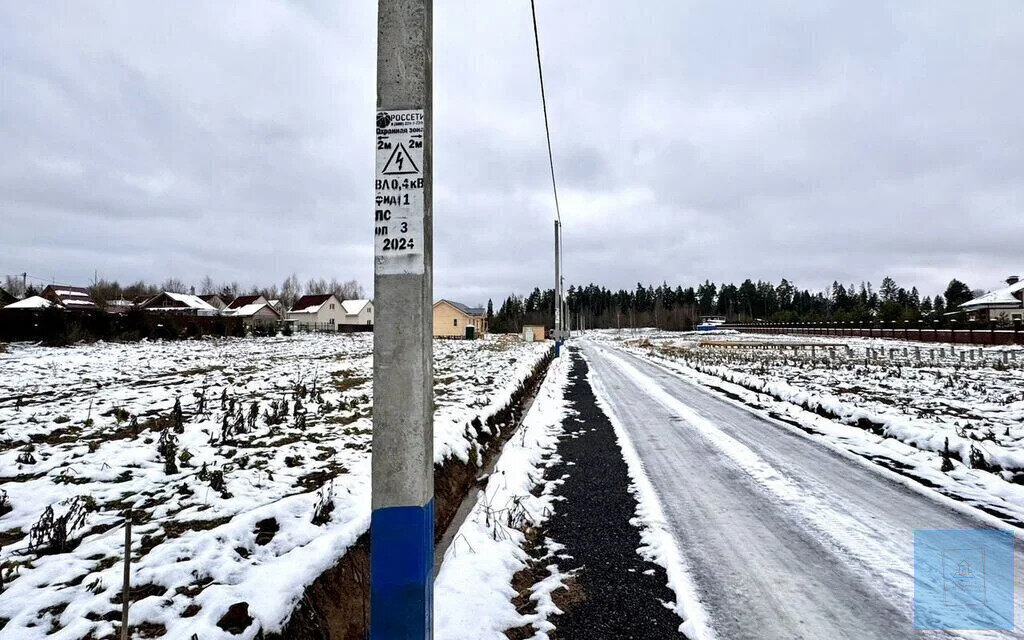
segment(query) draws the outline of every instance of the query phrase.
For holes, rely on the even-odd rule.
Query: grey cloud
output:
[[[563,3],[544,0],[538,6],[555,156],[566,228],[566,266],[568,279],[628,288],[640,280],[682,282],[788,278],[807,288],[893,275],[932,293],[955,275],[978,287],[992,286],[1009,271],[1023,271],[1017,247],[1024,231],[1020,209],[1024,145],[1018,110],[1024,96],[1017,67],[1024,56],[1024,16],[1015,2],[733,2]],[[376,2],[265,1],[254,3],[17,3],[6,6],[0,33],[0,273],[24,271],[78,283],[93,277],[198,280],[204,275],[248,284],[279,281],[288,274],[349,278],[371,285],[372,137]],[[524,3],[435,2],[435,283],[437,294],[476,303],[550,283],[552,204],[528,7]]]

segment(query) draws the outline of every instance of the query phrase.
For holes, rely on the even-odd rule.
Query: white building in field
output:
[[[372,301],[364,299],[358,300],[346,300],[341,303],[345,313],[343,324],[349,325],[372,326],[374,322],[374,313]]]
[[[285,315],[285,320],[294,322],[296,329],[310,331],[338,331],[338,326],[345,323],[346,312],[340,300],[333,294],[302,295]]]

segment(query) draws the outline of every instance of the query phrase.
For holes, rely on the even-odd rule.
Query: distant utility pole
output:
[[[554,220],[555,236],[555,277],[554,300],[554,334],[553,336],[556,340],[561,338],[562,324],[561,283],[561,242],[560,229],[561,225],[560,220]]]
[[[378,30],[375,205],[375,308],[372,471],[370,639],[375,640],[432,639],[434,506],[433,499],[432,240],[432,0],[378,0]]]
[[[564,329],[566,310],[562,303],[561,252],[561,220],[553,158],[550,130],[546,102],[546,95],[543,76],[542,61],[539,40],[539,31],[537,25],[535,2],[531,0],[531,12],[535,42],[536,55],[546,140],[556,215],[555,222],[555,260],[554,311],[554,326],[552,336],[556,341],[567,337]]]

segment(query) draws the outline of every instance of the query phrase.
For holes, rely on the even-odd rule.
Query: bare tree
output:
[[[162,288],[163,291],[178,293],[186,293],[188,289],[187,285],[179,279],[175,278],[169,278],[163,283]]]
[[[322,278],[310,278],[305,285],[305,294],[333,294],[342,300],[357,299],[362,298],[364,294],[363,287],[355,280],[350,280],[343,282],[339,282],[335,277],[329,281]]]
[[[359,299],[363,299],[365,294],[363,289],[359,282],[353,279],[347,281],[340,285],[340,288],[335,292],[338,297],[343,300]]]
[[[324,279],[320,279],[310,278],[305,285],[305,293],[308,295],[318,295],[330,293],[330,284]]]
[[[212,278],[207,274],[202,280],[200,284],[200,290],[202,295],[211,295],[217,293],[217,287]]]
[[[122,298],[124,295],[122,288],[117,281],[109,281],[101,279],[89,287],[90,294],[96,304],[102,308],[106,306],[108,302]]]
[[[148,284],[141,280],[136,282],[123,288],[123,293],[126,298],[132,300],[143,297],[150,297],[160,292],[157,287]]]
[[[237,297],[240,292],[240,287],[236,280],[223,285],[219,289],[218,293],[225,302],[229,302]]]
[[[282,284],[280,294],[281,304],[286,308],[291,308],[301,294],[301,286],[295,273],[286,278]]]
[[[21,277],[11,276],[6,276],[3,288],[12,295],[17,298],[23,298],[25,294],[25,288],[23,285],[23,280]]]
[[[280,300],[280,294],[277,285],[271,283],[271,285],[256,289],[257,293],[265,297],[268,301],[273,300]]]

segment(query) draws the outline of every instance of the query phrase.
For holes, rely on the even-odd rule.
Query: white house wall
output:
[[[372,304],[367,304],[361,309],[359,313],[353,316],[344,315],[343,319],[340,323],[351,325],[373,325],[373,309]]]

